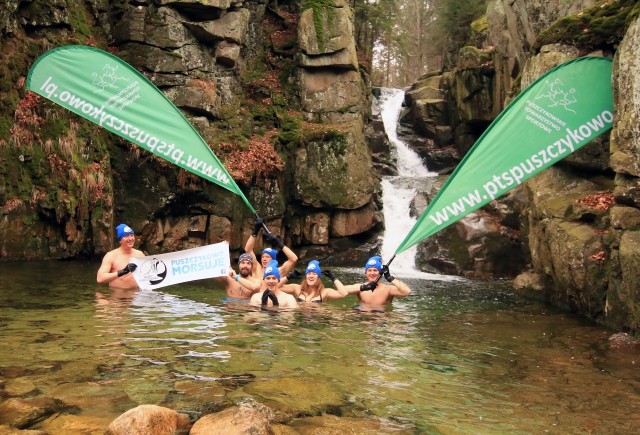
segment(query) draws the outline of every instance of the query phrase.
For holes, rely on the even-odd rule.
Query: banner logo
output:
[[[550,100],[546,107],[552,107],[561,106],[566,110],[575,114],[577,112],[569,107],[569,106],[578,102],[575,95],[576,89],[573,88],[566,90],[567,87],[564,84],[561,79],[557,78],[553,81],[545,80],[543,87],[535,98],[537,100],[541,98],[546,98]]]
[[[100,89],[94,90],[94,93],[100,93],[105,91],[105,88],[114,89],[120,89],[120,87],[116,86],[116,82],[121,81],[128,81],[130,80],[122,76],[117,75],[118,66],[114,67],[107,63],[104,66],[101,73],[92,73],[93,80],[93,84]]]
[[[140,266],[142,278],[147,281],[152,285],[158,285],[166,278],[167,274],[167,268],[164,262],[154,257],[150,260],[145,262]]]
[[[133,258],[129,261],[139,266],[133,273],[134,278],[141,289],[155,289],[186,282],[228,275],[230,267],[229,248],[228,243],[223,242],[196,248],[144,257]]]

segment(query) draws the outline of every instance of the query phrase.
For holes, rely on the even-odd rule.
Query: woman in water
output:
[[[343,284],[337,279],[333,275],[329,270],[325,271],[325,275],[334,283],[337,289],[329,288],[325,288],[321,280],[322,273],[319,261],[313,260],[309,262],[305,272],[305,280],[300,284],[287,284],[281,285],[280,290],[295,296],[299,303],[308,302],[318,303],[331,300],[344,298],[348,293]]]

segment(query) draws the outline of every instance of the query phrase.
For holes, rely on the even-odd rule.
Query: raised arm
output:
[[[300,278],[302,275],[302,273],[295,269],[285,274],[287,275],[283,275],[279,284],[279,288],[281,288],[285,285],[290,284],[288,285],[292,285],[295,283],[290,283],[292,280]]]
[[[325,288],[326,291],[322,298],[328,300],[340,299],[345,297],[349,294],[346,287],[342,284],[340,280],[336,278],[330,270],[325,270],[323,274],[332,281],[333,285],[335,285],[335,289],[329,288]]]
[[[346,290],[346,291],[348,295],[355,294],[359,293],[361,290],[361,286],[364,284],[357,283],[355,284],[347,285],[343,285],[343,289]]]
[[[408,285],[404,283],[400,280],[396,278],[389,284],[392,288],[390,294],[394,296],[409,296],[412,292]]]
[[[293,269],[298,259],[297,255],[289,248],[284,245],[273,233],[268,233],[266,236],[267,240],[275,246],[276,246],[286,255],[287,259],[279,269],[281,276],[285,275]]]
[[[388,266],[384,265],[381,272],[382,272],[386,280],[390,284],[391,288],[390,291],[390,295],[395,296],[407,296],[411,294],[411,290],[408,285],[404,283],[400,280],[391,276]]]
[[[298,258],[296,254],[289,248],[283,245],[282,251],[287,257],[287,259],[283,265],[279,267],[281,275],[285,275],[292,270],[295,266],[297,262]]]
[[[254,228],[252,233],[247,240],[245,244],[245,252],[251,255],[252,259],[252,274],[255,274],[257,267],[258,262],[254,251],[256,239],[264,223],[263,219],[257,217],[254,223]]]
[[[254,240],[255,242],[255,236],[250,236],[245,246],[245,250],[250,244],[251,246],[250,250],[246,250],[245,252],[250,255],[252,260],[251,263],[251,275],[257,278],[261,274],[261,270],[259,270],[260,263],[255,254],[253,250]]]

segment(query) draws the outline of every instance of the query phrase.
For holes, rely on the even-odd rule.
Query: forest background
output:
[[[356,41],[360,49],[364,51],[364,58],[371,60],[371,80],[375,86],[400,88],[413,84],[421,75],[431,72],[451,69],[454,65],[459,49],[466,45],[473,45],[474,41],[481,41],[483,33],[488,29],[485,13],[487,4],[485,0],[349,0],[355,12],[355,29]]]

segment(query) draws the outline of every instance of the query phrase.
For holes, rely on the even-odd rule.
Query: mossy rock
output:
[[[331,386],[329,382],[314,381],[309,378],[305,378],[303,382],[298,378],[287,378],[275,379],[269,379],[259,380],[250,384],[244,389],[253,396],[260,397],[264,401],[273,403],[282,408],[295,410],[297,414],[304,415],[320,415],[322,412],[337,406],[344,406],[346,402],[342,394]]]
[[[606,0],[578,14],[572,15],[561,18],[539,34],[533,48],[535,52],[539,52],[542,46],[555,43],[561,43],[574,46],[589,51],[606,48],[614,48],[623,38],[631,19],[640,13],[640,6],[636,0],[620,0],[614,1]]]

